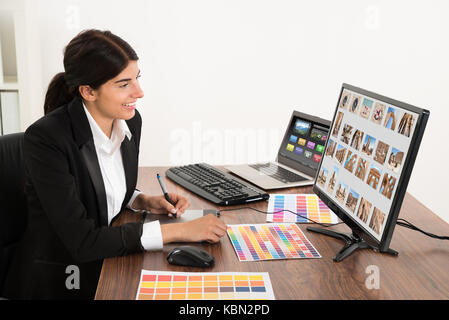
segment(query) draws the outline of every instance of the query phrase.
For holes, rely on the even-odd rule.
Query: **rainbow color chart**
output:
[[[267,215],[267,222],[282,222],[305,223],[310,223],[309,219],[321,223],[326,223],[333,224],[338,223],[338,217],[327,207],[325,203],[320,200],[317,195],[313,194],[270,194],[269,202],[267,212],[279,212],[277,213]],[[290,212],[281,210],[289,210],[298,214],[298,216]]]
[[[181,272],[155,271],[142,270],[138,289],[137,291],[136,300],[217,300],[240,299],[251,300],[255,299],[274,300],[274,296],[270,278],[268,273],[236,273],[232,272],[214,273],[209,272],[205,273],[193,272],[189,273]]]
[[[273,223],[268,224],[257,224],[251,225],[247,224],[233,225],[228,225],[227,230],[228,235],[233,245],[237,255],[240,261],[253,261],[279,259],[310,258],[321,258],[319,253],[305,236],[297,225],[292,223],[279,224]]]

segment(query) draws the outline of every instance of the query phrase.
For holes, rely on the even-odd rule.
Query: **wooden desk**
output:
[[[218,244],[194,244],[206,250],[214,256],[216,262],[214,268],[206,269],[174,266],[167,263],[166,258],[168,252],[180,244],[165,245],[162,251],[105,259],[97,288],[96,299],[135,299],[140,275],[142,269],[162,271],[195,272],[209,271],[214,272],[269,272],[276,299],[449,299],[449,249],[448,242],[429,238],[418,232],[397,226],[390,247],[400,252],[398,257],[378,253],[368,250],[361,250],[339,263],[333,262],[333,258],[343,245],[342,241],[307,231],[303,223],[300,228],[321,254],[322,259],[301,259],[260,261],[254,262],[239,262],[228,236],[224,236]],[[413,196],[407,193],[399,215],[425,230],[436,234],[445,235],[449,234],[449,225],[416,200]],[[161,190],[156,180],[156,173],[164,174],[166,167],[139,168],[138,188],[148,194],[160,194]],[[265,223],[266,216],[251,210],[223,212],[221,218],[226,224],[255,223]],[[218,208],[216,206],[166,179],[167,188],[171,191],[187,196],[191,203],[190,209]],[[367,271],[368,266],[377,266],[380,274],[380,288],[369,290],[364,283],[370,275]],[[141,215],[126,211],[121,214],[116,223],[120,224],[141,219]],[[279,190],[278,193],[312,193],[312,187]],[[350,233],[350,229],[342,224],[329,229]],[[261,210],[267,210],[267,202],[259,202],[251,205]]]

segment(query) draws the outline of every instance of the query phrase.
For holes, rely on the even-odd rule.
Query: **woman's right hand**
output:
[[[205,241],[213,243],[219,242],[221,237],[225,236],[227,227],[224,222],[212,214],[208,214],[200,218],[183,223],[177,223],[161,225],[161,229],[163,241],[164,244],[172,242],[196,242]]]

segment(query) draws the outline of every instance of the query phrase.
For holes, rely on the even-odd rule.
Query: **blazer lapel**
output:
[[[87,117],[83,109],[82,103],[79,98],[74,98],[67,108],[73,125],[74,138],[80,149],[81,154],[89,173],[93,185],[95,190],[99,211],[100,225],[104,226],[108,226],[107,202],[105,188],[96,152],[92,134]]]
[[[123,207],[127,204],[135,190],[135,188],[137,181],[137,167],[138,169],[137,154],[136,147],[134,141],[134,136],[132,136],[130,141],[126,136],[121,145],[121,151],[126,180],[127,192],[124,200]]]
[[[83,156],[86,166],[88,169],[97,197],[98,205],[100,212],[100,223],[103,227],[108,225],[107,202],[105,189],[103,179],[96,152],[93,140],[89,140],[87,143],[82,146],[80,151]]]

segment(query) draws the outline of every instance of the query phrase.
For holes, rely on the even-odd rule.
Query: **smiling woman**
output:
[[[119,226],[111,226],[112,221],[126,208],[136,211],[145,210],[153,213],[182,215],[189,204],[186,198],[177,194],[169,194],[170,204],[163,195],[150,196],[136,190],[138,162],[142,120],[136,108],[138,99],[143,97],[143,92],[139,84],[140,71],[137,63],[138,57],[128,43],[108,31],[87,30],[76,36],[66,47],[64,53],[64,72],[57,74],[50,83],[44,105],[45,115],[26,130],[24,140],[24,159],[26,171],[26,191],[28,210],[28,227],[18,248],[7,275],[4,296],[10,298],[40,299],[93,298],[103,259],[107,257],[119,256],[150,250],[159,250],[168,242],[199,241],[218,242],[226,232],[226,225],[215,216],[209,215],[188,222],[162,225],[157,220],[149,223],[130,223]],[[78,269],[79,277],[76,288],[66,285],[67,269],[74,266]]]
[[[140,74],[136,61],[130,61],[125,69],[118,75],[105,83],[96,90],[92,89],[89,85],[83,85],[79,86],[79,91],[84,101],[85,106],[107,137],[111,138],[112,124],[115,119],[131,120],[135,114],[136,100],[143,97],[143,93],[138,82]]]
[[[65,72],[58,73],[53,79],[50,84],[46,96],[44,106],[45,114],[71,101],[76,96],[81,97],[79,90],[79,86],[86,85],[96,91],[100,86],[120,74],[127,66],[130,61],[136,61],[139,59],[136,53],[126,41],[108,31],[91,30],[87,30],[82,32],[69,42],[64,51],[64,66]]]

